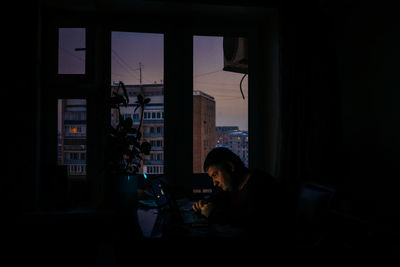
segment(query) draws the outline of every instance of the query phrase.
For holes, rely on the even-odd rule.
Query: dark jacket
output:
[[[215,207],[209,217],[209,222],[217,224],[228,224],[243,230],[244,235],[251,237],[264,237],[274,235],[279,235],[284,218],[283,191],[280,184],[270,175],[261,171],[252,171],[250,175],[249,179],[242,189],[231,192],[219,192],[212,196],[209,201],[213,203]]]

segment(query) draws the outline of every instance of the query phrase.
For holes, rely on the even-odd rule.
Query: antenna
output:
[[[140,76],[140,84],[142,84],[142,66],[141,62],[139,62],[139,66]]]

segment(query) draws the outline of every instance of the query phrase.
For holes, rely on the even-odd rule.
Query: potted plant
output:
[[[120,81],[117,89],[113,91],[111,96],[107,100],[107,105],[117,117],[118,121],[115,124],[111,122],[109,125],[108,135],[107,164],[109,182],[109,188],[111,192],[111,201],[120,206],[135,206],[137,199],[137,190],[138,176],[137,174],[140,169],[143,155],[149,155],[151,148],[150,143],[142,139],[142,133],[144,106],[150,102],[150,98],[144,98],[143,94],[138,94],[134,114],[140,107],[140,123],[136,129],[131,117],[124,118],[121,113],[120,107],[128,107],[129,99],[124,83]]]

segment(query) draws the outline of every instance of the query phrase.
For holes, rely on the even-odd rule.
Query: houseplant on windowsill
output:
[[[120,107],[128,107],[129,99],[125,86],[123,82],[119,82],[118,88],[112,92],[112,94],[107,100],[107,105],[118,118],[118,122],[113,125],[115,123],[110,122],[108,133],[107,155],[106,153],[108,175],[109,181],[108,185],[110,201],[113,206],[117,205],[118,208],[130,208],[136,206],[137,198],[137,185],[139,177],[138,172],[141,166],[141,162],[143,159],[143,155],[149,155],[151,148],[150,142],[142,141],[142,131],[144,109],[145,105],[150,102],[150,98],[144,98],[143,94],[138,94],[134,114],[140,107],[140,121],[139,126],[135,128],[131,117],[124,118],[121,113]]]

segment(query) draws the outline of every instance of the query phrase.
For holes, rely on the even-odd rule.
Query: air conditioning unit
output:
[[[224,66],[223,70],[233,72],[239,73],[248,74],[248,43],[247,38],[241,37],[223,37],[224,62]]]

